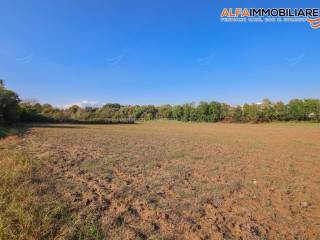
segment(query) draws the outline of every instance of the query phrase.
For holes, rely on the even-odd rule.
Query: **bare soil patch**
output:
[[[30,157],[41,161],[42,165],[37,174],[38,179],[49,179],[55,195],[65,203],[70,211],[82,221],[95,216],[106,239],[320,239],[320,127],[316,124],[217,124],[166,122],[148,122],[131,125],[79,125],[72,127],[65,125],[38,126],[31,129],[19,141],[15,146],[16,150],[27,152]]]

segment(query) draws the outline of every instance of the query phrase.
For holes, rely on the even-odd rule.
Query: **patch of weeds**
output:
[[[176,205],[175,212],[176,214],[181,217],[186,215],[186,212],[189,212],[191,208],[192,207],[190,203],[186,202],[180,202]]]
[[[202,184],[200,182],[196,181],[192,181],[191,184],[192,190],[196,192],[196,193],[200,193],[202,190]]]
[[[101,162],[100,162],[97,160],[88,160],[81,163],[81,168],[85,169],[86,170],[95,170],[101,168]]]
[[[195,195],[191,192],[192,191],[181,189],[177,189],[176,192],[181,198],[186,199],[191,197]]]
[[[149,185],[151,188],[151,189],[155,189],[161,187],[163,185],[163,181],[156,179],[152,181],[151,181]]]
[[[8,128],[0,127],[0,138],[2,138],[6,137],[10,135],[18,135],[20,134],[25,130],[21,128],[22,129],[16,128]]]
[[[58,199],[46,179],[40,179],[37,172],[41,164],[39,160],[36,162],[29,158],[27,154],[10,150],[5,150],[0,152],[0,239],[90,239],[95,240],[104,239],[100,226],[99,218],[95,217],[87,218],[86,220],[76,224],[67,206]]]
[[[148,240],[166,240],[175,239],[175,238],[171,236],[167,236],[164,234],[159,233],[159,234],[152,235],[148,237]]]
[[[175,151],[177,152],[170,153],[168,157],[170,159],[180,159],[185,157],[185,153],[181,151]]]
[[[115,158],[105,157],[104,162],[108,165],[112,166],[116,166],[118,164],[119,160]]]
[[[179,173],[180,175],[184,175],[186,171],[186,167],[184,165],[180,164],[174,164],[176,165],[171,164],[167,166],[166,167],[165,169],[171,173]]]
[[[8,132],[4,129],[0,128],[0,138],[3,138],[7,136],[8,134]]]
[[[54,238],[62,227],[68,220],[68,212],[66,206],[60,202],[47,190],[41,196],[37,195],[37,191],[40,186],[35,182],[31,180],[35,178],[35,170],[38,166],[25,154],[13,151],[1,151],[0,154],[0,239],[50,239]]]
[[[157,164],[159,164],[157,160],[147,160],[149,161],[145,161],[145,168],[153,168],[157,166],[159,165]]]
[[[105,239],[105,237],[102,231],[101,226],[100,220],[97,216],[93,215],[90,215],[92,216],[86,218],[86,220],[80,222],[73,227],[75,228],[70,234],[67,239],[71,239],[88,240],[100,240]]]
[[[192,159],[196,160],[200,160],[204,159],[204,157],[199,155],[194,155],[193,154]]]

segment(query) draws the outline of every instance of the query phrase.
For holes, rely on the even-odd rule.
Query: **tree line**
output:
[[[76,105],[70,107],[65,109],[57,108],[49,104],[41,104],[35,101],[21,101],[18,96],[14,91],[6,89],[2,80],[0,80],[0,123],[27,122],[77,123],[115,123],[126,122],[131,123],[136,120],[171,119],[181,121],[204,122],[252,122],[256,123],[260,122],[283,121],[315,121],[320,122],[320,99],[292,99],[287,104],[281,101],[273,102],[268,99],[264,99],[261,103],[247,104],[236,106],[231,105],[214,101],[210,102],[203,101],[197,104],[193,103],[189,103],[181,105],[164,105],[160,106],[148,105],[121,105],[117,103],[108,103],[101,107],[88,107],[82,108]]]

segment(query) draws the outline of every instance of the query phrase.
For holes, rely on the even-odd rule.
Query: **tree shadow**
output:
[[[21,137],[25,135],[29,130],[29,128],[28,126],[11,124],[9,125],[5,124],[0,126],[0,139],[3,139],[10,136],[17,136]]]
[[[35,124],[27,124],[26,126],[30,128],[49,128],[66,129],[77,129],[86,128],[83,126],[76,125],[60,124],[50,124],[39,123]]]

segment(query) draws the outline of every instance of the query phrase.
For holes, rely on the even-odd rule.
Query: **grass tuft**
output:
[[[67,207],[60,199],[58,199],[54,194],[46,182],[39,183],[34,181],[36,173],[42,163],[33,161],[26,154],[19,152],[10,150],[2,150],[0,153],[0,239],[14,240],[17,239],[81,239],[103,239],[103,235],[97,218],[87,220],[77,224]],[[65,236],[66,231],[71,237]],[[39,192],[43,193],[40,196]]]

